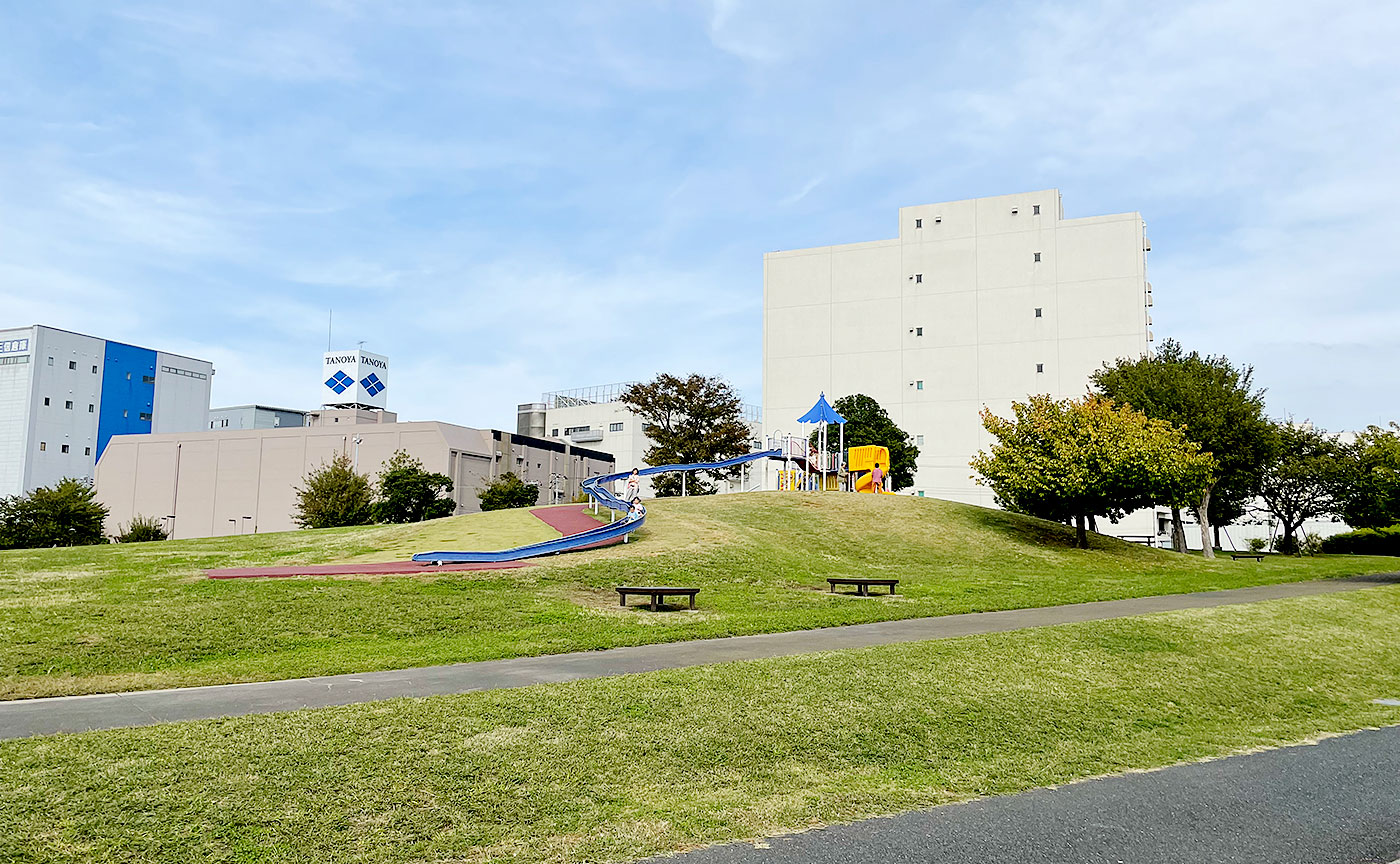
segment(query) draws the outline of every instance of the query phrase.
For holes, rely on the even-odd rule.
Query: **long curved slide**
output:
[[[498,563],[572,551],[615,542],[635,531],[645,523],[646,508],[639,505],[634,509],[610,490],[612,482],[628,477],[631,472],[620,472],[586,479],[581,485],[590,497],[600,505],[624,514],[622,519],[607,525],[548,541],[497,551],[458,552],[450,551],[423,552],[412,556],[412,561],[425,564]],[[724,469],[763,459],[783,459],[782,450],[775,449],[750,453],[730,459],[716,462],[666,465],[642,469],[639,474],[645,476],[682,471]]]

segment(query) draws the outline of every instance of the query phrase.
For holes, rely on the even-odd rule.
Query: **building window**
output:
[[[921,498],[925,497],[925,491],[921,490],[916,494]]]
[[[88,408],[88,413],[94,413],[95,411],[95,406],[93,403],[89,403]]]
[[[122,415],[124,419],[128,418],[129,417],[129,413],[127,409],[123,409]]]
[[[1034,256],[1034,262],[1041,262],[1041,252],[1033,252]]]
[[[72,410],[73,406],[73,402],[70,400],[65,400],[65,406],[64,406],[66,410]]]
[[[138,416],[140,421],[151,421],[152,417],[152,414],[148,412],[141,412]]]
[[[923,334],[923,327],[915,327],[915,335],[921,337]]]
[[[916,381],[916,390],[924,390],[924,381],[921,379]]]
[[[71,447],[67,444],[61,444],[61,453],[69,453]]]
[[[566,435],[570,435],[576,432],[583,432],[590,431],[591,427],[586,425],[584,426],[570,427],[566,427],[564,431]]]
[[[1034,317],[1039,318],[1043,318],[1043,311],[1042,307],[1036,307],[1034,311]]]
[[[1019,208],[1012,207],[1011,212],[1012,215],[1017,215],[1019,212]]]
[[[91,447],[90,446],[84,448],[84,455],[86,456],[90,456],[91,454]]]
[[[559,428],[554,428],[551,432],[551,437],[559,437]]]
[[[623,432],[624,424],[620,422],[615,422],[610,424],[609,429],[610,432]]]
[[[150,375],[142,375],[142,384],[154,384],[155,380],[154,376]]]
[[[42,451],[46,451],[46,442],[41,441],[39,445],[39,450]]]
[[[47,359],[47,365],[52,366],[54,365],[54,357],[50,356]]]
[[[1040,215],[1041,210],[1041,206],[1039,204],[1035,204],[1032,211],[1033,215]]]
[[[68,368],[75,371],[77,367],[76,361],[69,361]]]
[[[915,229],[922,229],[922,218],[915,218]]]
[[[126,380],[130,381],[132,377],[131,373],[127,372],[125,378],[126,376]]]
[[[941,222],[941,216],[935,216],[934,219],[934,223],[936,224],[940,224]]]
[[[925,441],[925,435],[916,435],[916,446],[923,446]]]
[[[44,397],[43,401],[43,405],[46,406],[50,406],[50,397]]]
[[[914,281],[918,284],[922,284],[922,274],[915,274]]]
[[[1036,363],[1036,373],[1044,373],[1044,363]]]
[[[91,369],[92,374],[97,374],[98,370],[98,366],[97,365],[93,365],[92,364]]]

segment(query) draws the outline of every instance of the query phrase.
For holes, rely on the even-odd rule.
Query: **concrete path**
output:
[[[1021,864],[1120,864],[1127,861],[1178,864],[1245,862],[1252,864],[1371,864],[1400,860],[1400,727],[1387,727],[1294,747],[1126,775],[918,811],[771,839],[757,849],[753,844],[731,844],[651,861],[657,864],[799,864],[986,862],[1017,862]]]
[[[1294,583],[1007,611],[942,616],[781,633],[701,640],[525,658],[254,683],[0,702],[0,739],[4,739],[333,706],[402,697],[421,697],[597,678],[709,664],[938,639],[1180,610],[1357,590],[1400,580],[1400,573],[1345,579]]]

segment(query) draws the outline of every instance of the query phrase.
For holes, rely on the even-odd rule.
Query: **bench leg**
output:
[[[861,596],[868,596],[868,585],[862,584],[858,586],[858,594]]]
[[[895,587],[896,586],[893,585],[889,586],[889,594],[893,596],[896,592]]]
[[[830,593],[834,593],[835,589],[835,584],[833,583],[829,583],[829,591]]]
[[[626,594],[620,594],[620,601],[619,605],[625,608],[626,604]]]
[[[658,611],[659,595],[652,594],[651,601],[650,610],[654,612]]]
[[[689,597],[689,608],[694,611],[695,608],[695,595],[691,594]]]

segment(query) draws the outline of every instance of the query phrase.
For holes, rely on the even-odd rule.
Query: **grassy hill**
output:
[[[553,558],[516,570],[373,577],[329,577],[216,581],[203,578],[203,568],[262,564],[390,560],[427,548],[491,549],[544,539],[556,534],[524,510],[481,514],[412,525],[316,531],[106,547],[0,552],[0,698],[190,685],[349,672],[856,623],[868,621],[1171,593],[1400,569],[1400,559],[1330,557],[1212,562],[1096,537],[1091,550],[1074,550],[1067,527],[984,508],[907,497],[759,493],[654,502],[646,525],[630,544]],[[696,612],[653,613],[617,607],[616,584],[687,583],[702,587]],[[902,579],[897,597],[864,598],[827,594],[825,577],[876,573]]]

